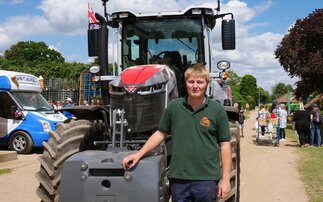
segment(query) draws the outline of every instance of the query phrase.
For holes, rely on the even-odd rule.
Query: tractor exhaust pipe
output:
[[[97,19],[100,23],[100,27],[98,35],[98,55],[100,70],[100,74],[101,76],[105,75],[109,75],[108,66],[108,48],[107,50],[108,44],[107,45],[108,39],[108,33],[107,22],[104,17],[99,14],[95,13],[96,20]],[[101,93],[104,105],[109,105],[110,103],[110,97],[109,93],[108,84],[109,81],[103,81],[105,80],[101,81]]]

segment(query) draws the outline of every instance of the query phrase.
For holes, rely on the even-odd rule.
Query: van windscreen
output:
[[[31,111],[52,111],[53,109],[43,96],[38,92],[24,92],[18,91],[20,92],[11,92],[12,96],[14,97],[16,101],[24,110]]]

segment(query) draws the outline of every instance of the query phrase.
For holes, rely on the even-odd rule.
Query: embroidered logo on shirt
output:
[[[204,126],[209,127],[211,126],[211,122],[207,117],[203,117],[200,121],[200,125]]]

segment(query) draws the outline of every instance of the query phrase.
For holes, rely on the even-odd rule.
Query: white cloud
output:
[[[239,76],[243,76],[247,74],[253,75],[257,79],[258,85],[268,91],[271,91],[272,86],[280,82],[293,85],[298,79],[293,77],[292,80],[283,69],[275,58],[274,53],[278,45],[285,33],[278,34],[278,33],[267,32],[257,35],[252,34],[249,30],[259,26],[266,26],[269,22],[262,22],[255,24],[250,24],[249,21],[255,17],[257,13],[267,11],[272,5],[272,1],[268,0],[265,4],[251,8],[245,3],[238,1],[231,1],[221,7],[228,12],[231,10],[234,14],[236,22],[236,50],[232,51],[222,51],[217,47],[221,47],[219,32],[220,33],[219,25],[215,32],[217,32],[213,36],[213,41],[215,41],[215,57],[220,60],[225,59],[232,63],[231,67]]]
[[[78,0],[43,0],[38,8],[44,13],[44,17],[50,26],[54,28],[56,32],[68,34],[80,34],[84,33],[84,29],[86,29],[87,23],[87,3],[82,3]]]
[[[261,4],[254,7],[257,13],[261,13],[270,9],[270,7],[274,4],[272,0],[267,0],[267,1]]]
[[[58,53],[59,51],[59,49],[54,45],[48,45],[48,49],[57,51]]]

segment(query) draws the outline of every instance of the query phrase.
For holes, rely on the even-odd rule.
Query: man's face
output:
[[[200,77],[189,76],[187,80],[186,81],[186,86],[189,97],[196,98],[204,97],[207,86],[206,78]]]

